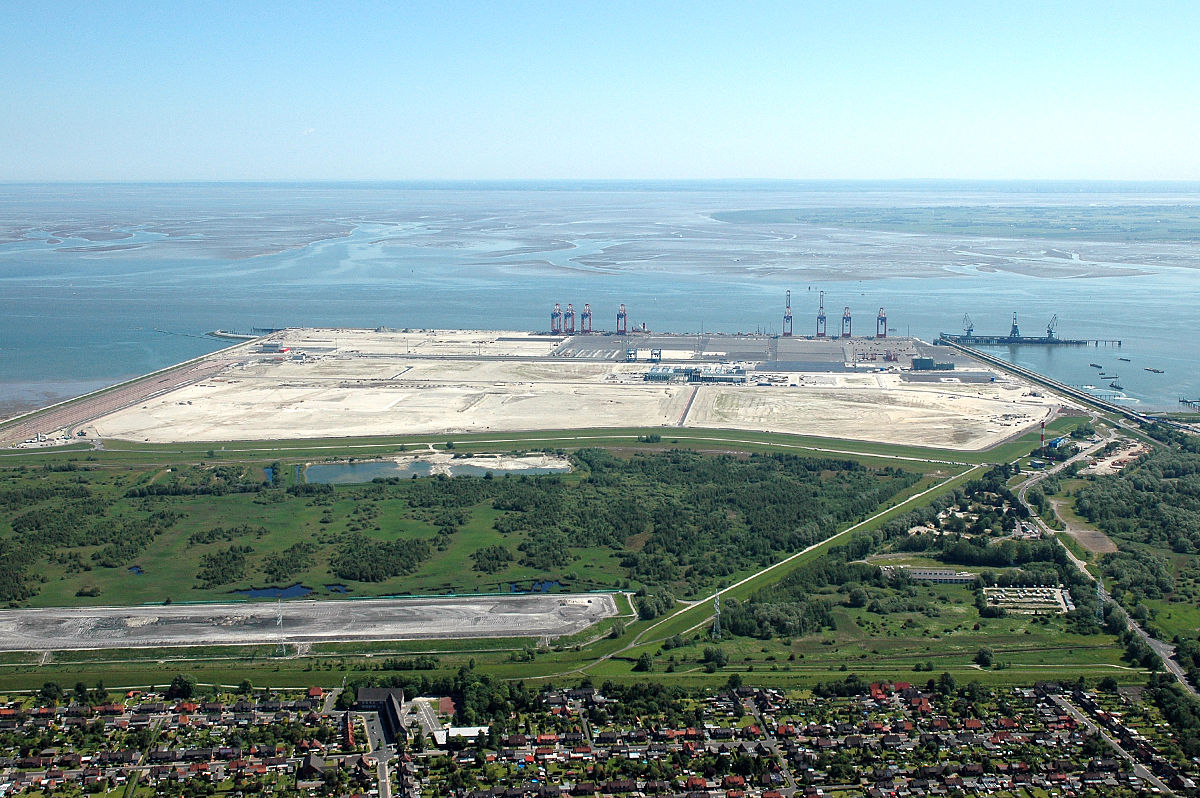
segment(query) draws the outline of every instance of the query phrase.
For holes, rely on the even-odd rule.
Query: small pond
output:
[[[232,591],[235,594],[251,598],[297,598],[307,596],[313,592],[311,588],[298,583],[287,587],[279,587],[275,586]]]
[[[132,573],[136,575],[140,575],[144,573],[144,571],[140,565],[130,565],[127,570]]]
[[[560,581],[542,580],[535,580],[530,584],[529,588],[524,588],[516,583],[510,583],[510,592],[515,593],[544,593],[548,592],[553,588],[565,586]]]

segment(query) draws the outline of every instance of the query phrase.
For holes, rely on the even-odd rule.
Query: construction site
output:
[[[154,646],[241,645],[364,640],[507,636],[555,637],[576,632],[618,612],[611,594],[591,594],[582,596],[538,595],[391,598],[365,601],[291,601],[284,604],[257,603],[60,608],[0,610],[0,651],[85,649]]]
[[[617,309],[613,331],[597,332],[588,304],[577,318],[573,304],[553,306],[548,330],[539,332],[297,328],[274,331],[188,364],[179,378],[162,373],[140,390],[137,382],[123,388],[23,423],[22,433],[86,440],[121,439],[152,442],[278,439],[642,427],[740,429],[969,450],[985,449],[1051,418],[1066,401],[952,349],[890,334],[885,310],[873,314],[871,336],[855,336],[849,307],[830,330],[823,297],[810,335],[795,335],[789,291],[783,310],[783,334],[664,334],[632,321],[624,305]]]

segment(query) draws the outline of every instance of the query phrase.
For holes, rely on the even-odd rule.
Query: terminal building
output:
[[[643,375],[643,380],[647,382],[676,382],[701,383],[745,384],[747,380],[745,369],[740,367],[717,366],[708,365],[704,366],[653,366]]]
[[[955,364],[952,362],[937,362],[931,357],[912,357],[912,371],[950,371],[955,369]]]

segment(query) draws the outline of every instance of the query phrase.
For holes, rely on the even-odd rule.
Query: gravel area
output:
[[[262,603],[0,610],[0,651],[127,648],[169,646],[270,644],[280,642],[320,642],[512,636],[555,637],[574,633],[618,612],[611,594],[541,594],[533,595],[358,600],[296,601]]]

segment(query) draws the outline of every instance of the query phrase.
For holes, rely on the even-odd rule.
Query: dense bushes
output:
[[[623,461],[605,450],[583,449],[576,454],[588,477],[575,485],[561,480],[516,481],[492,501],[495,508],[506,511],[494,525],[505,534],[524,533],[523,564],[545,569],[565,566],[571,548],[603,546],[619,552],[632,580],[694,594],[739,571],[771,561],[829,536],[841,522],[860,517],[917,480],[918,476],[889,468],[874,471],[852,461],[789,455],[713,456],[687,451],[644,453]]]
[[[1175,658],[1184,669],[1187,674],[1189,680],[1193,685],[1200,684],[1200,640],[1190,637],[1177,636],[1173,641],[1175,645]]]
[[[41,504],[11,519],[12,537],[0,538],[0,564],[5,575],[0,581],[0,600],[18,601],[36,594],[38,578],[29,572],[35,563],[53,553],[72,548],[91,547],[90,562],[97,567],[120,567],[139,555],[156,537],[176,523],[183,516],[171,510],[162,510],[143,517],[132,516],[110,517],[105,514],[110,508],[104,501],[78,485],[63,485],[56,489],[46,486],[8,491],[6,496],[41,500]],[[75,551],[74,558],[81,562],[83,558]]]
[[[279,582],[291,579],[314,565],[315,561],[313,556],[317,550],[317,545],[307,541],[301,541],[289,547],[285,551],[268,555],[264,560],[263,571],[269,580]]]
[[[216,527],[196,532],[189,536],[188,542],[189,546],[224,541],[232,541],[238,538],[253,536],[261,538],[269,532],[265,527],[259,526],[254,527],[244,524],[232,527]]]
[[[261,467],[238,463],[161,467],[93,477],[82,469],[54,476],[0,475],[0,565],[6,568],[0,600],[21,601],[36,592],[49,557],[69,575],[95,567],[128,567],[165,531],[191,514],[184,537],[186,566],[206,589],[260,573],[277,583],[328,565],[340,579],[375,582],[414,572],[434,551],[448,551],[458,544],[458,529],[487,520],[499,535],[467,549],[469,567],[501,580],[515,562],[548,578],[564,578],[577,587],[649,587],[637,601],[642,616],[658,615],[673,606],[673,594],[695,596],[719,586],[732,575],[765,565],[831,535],[840,525],[862,517],[921,477],[889,467],[873,469],[845,459],[788,455],[713,455],[690,451],[645,451],[624,459],[599,448],[577,452],[578,475],[389,479],[351,487],[307,483],[263,490]],[[572,566],[581,555],[616,566],[592,570]],[[254,490],[262,501],[249,516],[250,497],[233,494]],[[814,613],[790,608],[786,615],[803,618]],[[247,544],[261,550],[251,556]]]
[[[201,556],[197,573],[197,578],[200,582],[202,587],[209,588],[236,581],[245,575],[246,567],[246,554],[254,552],[252,548],[247,546],[232,546],[227,549],[207,553]]]
[[[1148,685],[1147,693],[1151,699],[1161,710],[1172,731],[1171,737],[1180,747],[1182,754],[1189,759],[1200,755],[1200,701],[1188,694],[1174,682],[1173,678],[1165,674],[1152,677]]]
[[[202,466],[180,469],[169,469],[166,480],[130,488],[125,495],[129,498],[140,498],[160,496],[216,495],[225,495],[231,493],[257,492],[269,484],[253,475],[253,469],[243,465],[222,465],[206,467]]]
[[[1165,558],[1143,550],[1124,550],[1104,555],[1102,565],[1105,575],[1113,579],[1115,584],[1113,592],[1115,598],[1131,606],[1138,603],[1142,597],[1154,599],[1160,598],[1174,589],[1174,579],[1169,571]],[[1131,594],[1127,599],[1122,594],[1126,592]]]
[[[791,636],[801,636],[813,633],[825,628],[833,628],[834,624],[830,603],[819,600],[799,600],[784,602],[772,602],[755,599],[745,602],[730,599],[722,603],[721,618],[722,628],[733,635],[766,638],[776,635]]]
[[[504,546],[492,545],[477,550],[470,555],[474,562],[473,569],[484,573],[494,573],[506,567],[513,559],[512,555]]]
[[[1192,453],[1200,453],[1200,436],[1184,432],[1175,428],[1159,422],[1155,422],[1143,426],[1143,430],[1151,437],[1161,442],[1178,447],[1182,451]]]
[[[659,616],[669,611],[674,607],[675,599],[671,593],[664,589],[656,589],[652,592],[648,592],[644,587],[635,594],[634,605],[641,619],[648,620]]]
[[[370,582],[384,581],[395,576],[411,573],[431,554],[429,544],[423,540],[409,540],[381,541],[372,539],[360,534],[350,536],[336,551],[331,562],[333,572],[342,579]]]
[[[1118,475],[1094,478],[1076,492],[1076,508],[1080,515],[1109,534],[1132,541],[1170,548],[1179,553],[1200,552],[1200,454],[1160,447],[1146,455],[1136,464]]]

